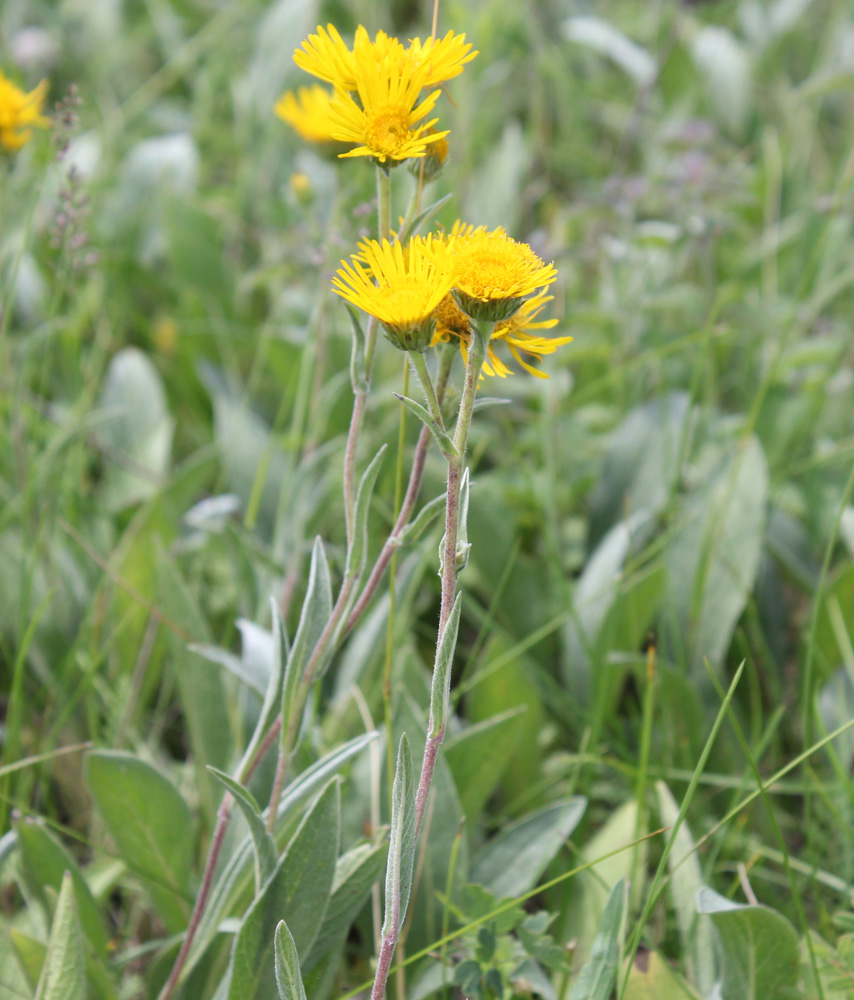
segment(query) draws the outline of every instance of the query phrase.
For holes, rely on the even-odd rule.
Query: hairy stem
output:
[[[423,426],[416,444],[410,476],[403,502],[397,520],[382,549],[363,589],[350,614],[343,634],[347,635],[357,624],[376,592],[383,575],[400,543],[400,536],[410,520],[420,491],[427,452],[431,437],[430,431]],[[443,399],[452,363],[457,350],[455,344],[448,344],[440,355],[440,363],[436,383],[436,395],[439,402]]]
[[[460,486],[464,469],[467,444],[477,386],[485,354],[485,348],[492,331],[492,325],[482,324],[481,332],[475,330],[470,338],[465,379],[453,442],[459,454],[448,459],[448,469],[445,523],[445,540],[442,571],[440,616],[437,645],[440,641],[454,605],[458,573],[457,564],[457,546],[459,535]],[[416,797],[416,837],[420,831],[432,781],[437,754],[445,733],[445,726],[433,735],[434,723],[431,710],[427,738]]]
[[[230,793],[226,792],[218,809],[217,820],[200,887],[182,945],[168,979],[159,995],[158,1000],[168,1000],[174,992],[186,962],[213,886],[214,876],[232,811],[233,799]],[[263,759],[280,732],[282,719],[280,714],[274,721],[264,739],[259,745],[254,755],[241,771],[237,779],[244,785],[248,782]]]

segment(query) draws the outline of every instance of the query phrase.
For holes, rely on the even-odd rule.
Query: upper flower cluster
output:
[[[47,81],[42,81],[31,93],[26,93],[16,86],[0,70],[0,147],[14,153],[30,139],[32,126],[47,127],[50,122],[41,113],[48,86]]]
[[[469,341],[477,327],[491,327],[483,373],[505,377],[511,371],[494,352],[495,343],[504,342],[521,367],[542,378],[547,376],[522,358],[520,352],[539,359],[573,338],[546,338],[535,332],[552,328],[558,320],[539,320],[539,315],[551,298],[545,290],[557,278],[554,266],[543,262],[528,245],[512,239],[501,228],[491,231],[457,223],[447,236],[414,237],[406,246],[369,240],[360,244],[360,252],[341,266],[333,280],[334,291],[380,321],[390,340],[401,349],[423,351],[432,343],[457,337],[465,357]]]
[[[477,54],[463,36],[450,31],[443,38],[411,39],[408,45],[380,30],[372,41],[364,26],[358,27],[351,50],[331,23],[325,29],[319,26],[293,55],[297,65],[333,87],[332,92],[316,87],[285,95],[275,107],[279,116],[310,141],[342,141],[355,147],[339,156],[371,156],[382,165],[392,165],[407,159],[424,157],[430,145],[442,142],[449,132],[436,130],[437,117],[426,120],[433,110],[441,91],[435,88],[458,75]]]

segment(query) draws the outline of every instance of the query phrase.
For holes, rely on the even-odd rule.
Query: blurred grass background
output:
[[[610,820],[630,840],[638,818],[615,810],[635,798],[649,639],[655,639],[657,688],[648,773],[681,795],[721,704],[712,677],[725,686],[746,660],[734,708],[759,771],[766,777],[854,713],[854,351],[850,329],[854,294],[854,13],[846,0],[544,1],[442,2],[439,29],[465,32],[481,54],[450,87],[441,124],[452,129],[450,163],[428,196],[453,195],[437,218],[504,226],[560,268],[553,310],[575,342],[544,361],[547,383],[519,374],[482,388],[510,402],[478,414],[472,434],[472,553],[454,691],[461,719],[471,723],[526,705],[508,724],[498,786],[466,809],[471,827],[486,833],[573,790],[591,797],[577,840],[583,842]],[[329,275],[371,225],[372,170],[307,147],[271,113],[282,89],[306,82],[290,55],[317,23],[425,36],[432,10],[411,3],[215,2],[5,0],[0,13],[1,65],[30,87],[47,76],[55,102],[74,84],[82,101],[64,160],[44,133],[0,166],[0,667],[4,764],[81,741],[129,749],[168,768],[209,825],[215,789],[183,764],[203,740],[188,701],[185,638],[245,653],[275,594],[295,628],[313,536],[323,535],[338,571],[343,547],[339,472],[350,408],[348,315],[329,293]],[[774,816],[799,867],[798,886],[810,925],[829,935],[829,913],[850,901],[853,737],[843,735],[775,790]],[[438,603],[434,533],[403,555],[393,644],[396,699],[422,706]],[[0,777],[0,833],[15,809],[46,818],[84,856],[99,834],[77,754]],[[701,858],[707,881],[735,890],[735,862],[747,862],[757,896],[798,921],[769,814],[760,802],[711,838]],[[356,683],[379,720],[387,605],[379,601],[324,683],[325,737],[334,743],[363,726],[348,691]],[[706,834],[754,779],[749,756],[725,724],[688,817],[695,836]],[[382,344],[361,458],[398,439],[401,357]],[[207,750],[207,762],[227,767],[252,707],[248,688],[224,674],[230,716]],[[394,462],[384,464],[370,527],[374,554],[393,519]],[[115,915],[118,937],[146,936],[133,909]],[[441,494],[442,464],[430,456],[422,497]],[[395,174],[395,217],[410,196],[403,170]],[[570,900],[554,897],[562,932],[572,929]],[[78,220],[60,224],[65,191],[80,209]],[[193,613],[176,610],[175,578]],[[661,918],[658,944],[672,942],[673,929]]]

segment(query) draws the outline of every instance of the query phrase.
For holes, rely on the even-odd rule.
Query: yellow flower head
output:
[[[47,81],[42,81],[29,95],[16,86],[0,72],[0,146],[11,152],[17,151],[27,142],[31,135],[31,126],[46,127],[51,123],[41,113],[48,86]]]
[[[488,231],[483,228],[471,229],[466,227],[459,230],[457,235],[452,234],[448,242],[448,250],[452,264],[454,294],[461,309],[473,318],[491,322],[506,320],[518,310],[525,298],[554,281],[557,273],[553,265],[544,263],[527,244],[515,241],[501,229]]]
[[[482,375],[505,377],[513,372],[496,354],[496,346],[501,342],[505,343],[516,360],[525,370],[540,378],[549,378],[544,372],[528,363],[520,355],[520,351],[539,360],[543,355],[552,354],[560,346],[572,341],[572,337],[547,338],[531,332],[553,328],[558,323],[557,319],[537,320],[545,305],[554,298],[541,292],[531,298],[524,301],[518,311],[509,319],[495,325],[491,338],[487,345],[487,358],[483,364]],[[447,295],[435,312],[436,326],[433,344],[450,341],[452,336],[459,338],[461,353],[467,363],[467,348],[471,332],[471,320],[459,309],[452,295]]]
[[[414,65],[424,73],[424,86],[429,87],[448,81],[462,73],[464,66],[478,55],[471,43],[465,43],[465,34],[457,35],[451,30],[440,40],[429,36],[422,45],[420,38],[412,38],[407,52]]]
[[[350,263],[343,261],[332,282],[335,291],[350,303],[376,318],[382,324],[389,340],[400,349],[424,351],[431,341],[435,324],[433,312],[450,289],[450,275],[442,265],[441,255],[434,252],[431,238],[414,237],[405,248],[398,243],[368,241],[360,244],[360,253],[352,257]]]
[[[378,76],[405,78],[409,80],[419,79],[421,88],[435,86],[459,75],[465,65],[477,55],[470,43],[465,43],[465,35],[457,35],[451,30],[440,40],[429,37],[422,43],[419,38],[412,39],[408,49],[396,38],[378,30],[373,42],[364,26],[357,27],[353,50],[349,49],[334,26],[329,24],[325,30],[319,26],[316,35],[310,35],[293,56],[298,66],[341,90],[350,91],[357,89],[359,70]]]
[[[294,53],[294,60],[300,68],[340,89],[350,90],[355,87],[356,70],[354,56],[332,24],[328,24],[327,29],[318,26],[316,35],[310,35]]]
[[[343,157],[371,156],[383,165],[389,160],[395,163],[413,157],[424,157],[427,146],[443,139],[449,132],[429,131],[438,119],[416,124],[432,110],[440,91],[435,91],[416,106],[421,88],[419,81],[360,73],[357,85],[360,104],[345,92],[338,92],[329,110],[333,120],[333,137],[339,140],[358,144],[356,148],[339,155]]]
[[[330,111],[333,94],[317,83],[307,87],[301,87],[296,91],[287,91],[275,105],[274,109],[279,118],[293,127],[302,138],[309,142],[322,143],[331,142],[333,126]]]

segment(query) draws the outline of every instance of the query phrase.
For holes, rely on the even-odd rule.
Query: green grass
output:
[[[481,53],[443,97],[442,126],[452,129],[450,162],[425,199],[451,196],[435,219],[502,225],[559,267],[552,312],[575,341],[544,360],[547,383],[521,373],[480,387],[508,402],[476,412],[469,443],[471,548],[451,696],[455,712],[437,771],[434,803],[392,996],[450,995],[478,965],[482,995],[527,977],[538,996],[567,998],[591,952],[611,886],[630,878],[626,925],[600,928],[621,947],[619,970],[594,997],[699,996],[720,975],[726,1000],[746,995],[732,943],[715,967],[701,942],[738,942],[751,925],[759,966],[785,967],[761,910],[726,911],[707,893],[698,919],[690,878],[738,904],[758,901],[789,921],[801,943],[794,997],[847,996],[854,866],[852,763],[854,718],[854,384],[852,236],[854,17],[845,1],[680,4],[483,2],[440,6],[439,31],[464,31]],[[72,866],[93,998],[155,998],[171,966],[206,859],[221,793],[206,764],[234,773],[253,731],[271,661],[271,596],[295,636],[315,537],[323,538],[335,588],[345,568],[342,462],[351,409],[349,316],[328,285],[333,269],[373,227],[374,171],[364,162],[334,160],[301,142],[271,111],[282,89],[305,82],[290,53],[318,23],[425,36],[432,11],[400,4],[162,3],[117,6],[7,2],[0,11],[0,68],[30,89],[45,75],[57,102],[73,82],[82,101],[64,161],[45,131],[0,165],[0,893],[0,1000],[34,995],[65,869]],[[338,817],[337,853],[384,842],[394,748],[406,730],[416,762],[423,745],[439,601],[437,520],[397,554],[392,616],[386,581],[315,691],[290,779],[374,726],[383,734],[341,765],[340,812],[318,782],[291,803],[274,835],[280,855],[310,807]],[[369,516],[369,566],[395,519],[419,427],[411,414],[401,426],[401,356],[380,338],[356,474],[387,444]],[[330,930],[329,953],[312,959],[295,929],[309,1000],[341,998],[372,977],[380,849],[366,862],[363,904]],[[186,807],[186,857],[158,857],[159,796],[127,817],[144,843],[130,847],[111,804],[79,745],[129,754],[152,787],[165,780]],[[554,917],[546,930],[517,913],[493,882],[470,888],[524,819],[535,824],[506,894]],[[229,965],[231,934],[211,935],[182,992],[185,1000],[214,998]],[[70,162],[78,164],[85,248],[54,239]],[[251,862],[218,916],[241,918],[256,895]],[[444,492],[444,467],[435,446],[428,455],[421,502]],[[248,786],[262,808],[268,803],[276,760],[264,760]],[[661,781],[685,826],[633,843],[663,826]],[[393,224],[406,210],[412,178],[394,171]],[[574,794],[588,803],[573,825],[559,811]],[[233,821],[224,857],[234,857],[248,830]],[[650,966],[622,964],[641,946],[659,955]],[[457,402],[464,368],[455,361],[448,393]],[[88,919],[100,923],[110,947],[98,951]],[[35,39],[45,58],[18,66]],[[763,979],[756,996],[790,995]],[[193,650],[217,647],[219,666]],[[692,861],[673,867],[686,842]]]

